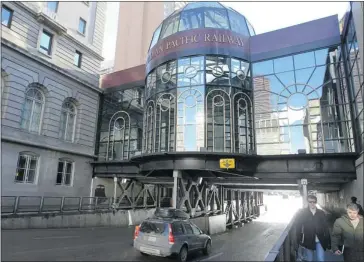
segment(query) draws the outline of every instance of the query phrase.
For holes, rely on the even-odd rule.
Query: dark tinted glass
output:
[[[147,221],[143,222],[140,228],[140,232],[147,233],[163,234],[165,230],[165,225],[164,223],[152,222]]]
[[[194,234],[193,231],[193,230],[190,224],[186,223],[184,223],[184,227],[186,231],[186,234]]]
[[[182,228],[182,223],[178,222],[176,222],[172,224],[172,231],[174,235],[183,235],[184,233],[183,226]]]

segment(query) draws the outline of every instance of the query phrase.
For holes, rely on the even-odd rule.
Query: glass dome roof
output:
[[[230,7],[226,7],[218,2],[191,2],[184,7],[174,12],[162,22],[160,26],[154,32],[150,47],[151,48],[160,40],[178,32],[200,28],[207,28],[226,29],[247,36],[255,35],[254,29],[245,18],[245,17]]]

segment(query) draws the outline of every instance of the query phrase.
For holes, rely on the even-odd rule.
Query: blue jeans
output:
[[[304,250],[304,254],[305,260],[310,262],[313,261],[325,261],[325,252],[320,242],[316,242],[316,251],[305,248]],[[314,259],[314,251],[316,255],[316,259]]]

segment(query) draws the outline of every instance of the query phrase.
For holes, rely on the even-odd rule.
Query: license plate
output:
[[[156,237],[148,237],[148,241],[155,242],[156,242]]]
[[[160,255],[160,250],[146,247],[141,246],[140,249],[140,251],[144,252],[149,254]]]

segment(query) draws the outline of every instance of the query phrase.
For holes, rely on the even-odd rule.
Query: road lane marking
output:
[[[63,239],[74,238],[78,238],[81,236],[50,236],[48,237],[33,237],[32,239],[36,240],[51,239]]]

